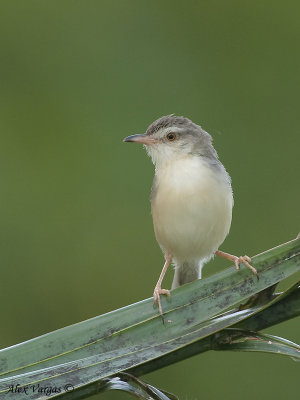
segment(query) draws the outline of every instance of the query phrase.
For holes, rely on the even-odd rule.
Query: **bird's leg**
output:
[[[218,256],[220,256],[234,262],[237,271],[238,269],[239,271],[239,263],[242,263],[253,272],[256,276],[258,275],[257,271],[254,267],[250,265],[251,259],[251,258],[245,255],[246,256],[242,256],[238,257],[221,251],[217,251],[214,253]]]
[[[154,289],[153,298],[154,296],[154,302],[157,302],[160,314],[163,315],[160,297],[161,294],[165,294],[170,297],[170,291],[166,289],[162,289],[161,286],[162,281],[167,270],[171,262],[173,256],[167,255],[165,257],[165,263],[158,280],[156,285]]]

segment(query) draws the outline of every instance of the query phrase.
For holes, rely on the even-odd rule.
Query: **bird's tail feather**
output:
[[[186,283],[194,281],[194,280],[201,279],[201,273],[202,267],[204,263],[196,261],[194,262],[188,261],[190,262],[185,262],[179,263],[175,261],[174,263],[175,265],[175,272],[173,281],[172,285],[172,289],[174,289]]]

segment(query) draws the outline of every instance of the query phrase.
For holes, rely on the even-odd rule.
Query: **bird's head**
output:
[[[212,144],[212,137],[198,125],[187,118],[179,116],[172,115],[164,116],[153,122],[148,128],[145,134],[139,134],[126,137],[123,141],[128,142],[143,143],[152,160],[155,165],[167,163],[182,157],[193,155],[216,160],[219,158]]]

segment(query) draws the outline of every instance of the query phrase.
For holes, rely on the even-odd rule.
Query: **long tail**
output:
[[[201,279],[201,271],[204,263],[202,262],[190,262],[192,261],[187,262],[179,263],[175,261],[175,272],[173,281],[172,285],[172,289],[176,289],[175,288],[189,282],[199,279]]]

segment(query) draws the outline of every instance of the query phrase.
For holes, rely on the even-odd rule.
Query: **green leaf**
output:
[[[228,329],[229,335],[224,342],[218,342],[214,350],[248,351],[255,352],[262,352],[278,354],[287,356],[291,357],[295,360],[300,361],[300,346],[290,341],[276,336],[254,332],[241,330],[242,329]]]
[[[259,295],[252,305],[240,310],[236,309],[221,315],[227,309],[272,286],[300,270],[300,240],[297,239],[272,249],[253,258],[253,265],[259,271],[259,280],[245,268],[238,272],[233,267],[200,281],[196,281],[172,291],[171,299],[163,299],[164,322],[154,307],[152,298],[72,326],[67,327],[20,344],[0,351],[0,369],[2,377],[0,381],[0,394],[4,394],[6,399],[15,398],[15,393],[8,392],[8,388],[14,385],[42,387],[48,386],[61,388],[60,397],[81,398],[99,392],[99,382],[125,371],[139,375],[203,351],[210,350],[216,339],[213,335],[221,331],[221,339],[225,329],[243,321],[246,325],[253,318],[253,324],[258,325],[259,320],[256,316],[279,304],[284,304],[285,298],[293,299],[298,292],[294,287],[287,294],[273,295],[271,291],[266,291],[267,295]],[[43,397],[44,393],[30,391],[30,396],[20,393],[18,399],[38,399]],[[76,389],[70,393],[62,390],[67,384]],[[56,397],[58,393],[50,393],[47,398]],[[268,316],[276,322],[274,313]]]
[[[146,400],[179,400],[176,396],[170,393],[160,390],[137,378],[130,374],[123,373],[116,377],[104,379],[99,387],[99,393],[111,390],[119,390],[133,395],[139,399]]]
[[[264,329],[275,324],[300,315],[300,290],[298,282],[284,292],[269,298],[269,302],[260,305],[260,307],[256,306],[244,311],[244,318],[239,318],[242,317],[239,309],[234,309],[214,318],[212,322],[217,323],[219,318],[224,321],[228,317],[228,326],[233,326],[241,329],[254,331]],[[136,367],[129,371],[136,375],[142,375],[153,371],[157,369],[200,353],[205,351],[217,349],[216,343],[231,335],[228,329],[224,329],[204,338],[199,337],[199,340],[191,343],[171,353],[162,356],[158,358]]]

